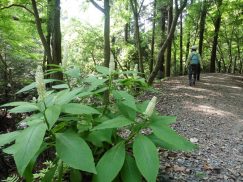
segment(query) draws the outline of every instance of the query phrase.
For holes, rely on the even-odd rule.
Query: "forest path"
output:
[[[158,98],[157,110],[163,115],[173,115],[177,116],[177,123],[173,125],[174,129],[187,138],[196,140],[199,147],[199,149],[190,154],[184,153],[176,153],[165,151],[161,152],[161,173],[159,181],[221,181],[243,181],[243,75],[221,74],[216,73],[212,74],[201,74],[201,80],[192,87],[188,86],[188,80],[187,76],[174,77],[164,81],[158,82],[154,85],[158,93],[155,94]],[[145,97],[151,98],[151,94]]]

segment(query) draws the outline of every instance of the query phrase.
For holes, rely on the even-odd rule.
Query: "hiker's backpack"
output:
[[[199,64],[199,56],[197,54],[193,54],[191,58],[191,64]]]

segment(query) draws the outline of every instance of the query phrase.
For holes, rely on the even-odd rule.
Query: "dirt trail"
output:
[[[176,153],[165,151],[161,151],[161,175],[158,181],[213,181],[243,181],[243,75],[239,76],[227,74],[202,74],[200,82],[197,82],[195,87],[188,86],[188,80],[186,76],[172,78],[155,84],[155,86],[158,91],[157,95],[158,99],[158,110],[164,115],[177,115],[177,123],[173,126],[175,130],[189,139],[193,138],[198,141],[199,146],[199,150],[195,151],[191,154],[181,153]],[[151,97],[150,94],[145,97]]]

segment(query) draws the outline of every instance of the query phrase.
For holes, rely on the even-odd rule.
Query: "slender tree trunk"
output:
[[[109,0],[104,0],[104,12],[105,16],[104,33],[104,65],[105,67],[109,67],[110,57],[110,11]]]
[[[179,75],[183,75],[183,21],[182,23],[183,19],[182,14],[180,16],[180,66]]]
[[[223,64],[223,72],[226,73],[226,64],[224,59],[224,55],[220,46],[219,44],[217,47],[219,49],[217,49],[220,55],[220,59]]]
[[[160,64],[161,64],[160,60],[161,57],[164,53],[167,47],[169,42],[173,35],[176,27],[177,21],[184,8],[186,7],[187,1],[188,0],[184,0],[182,5],[178,9],[178,3],[179,2],[175,1],[175,13],[170,30],[169,34],[168,34],[166,39],[159,51],[158,56],[158,60],[152,72],[149,76],[148,80],[148,84],[152,84],[160,68]]]
[[[161,9],[161,46],[163,45],[166,38],[166,27],[165,29],[166,21],[166,12],[167,14],[166,6],[162,6]],[[158,57],[159,67],[158,74],[157,72],[158,76],[156,76],[160,79],[164,77],[165,77],[165,71],[164,67],[165,59],[164,53],[159,56],[161,57]],[[151,71],[150,75],[152,73]]]
[[[191,36],[190,31],[188,31],[187,37],[186,48],[185,61],[186,62],[188,58],[190,47],[191,42],[190,41],[190,34]],[[184,69],[185,75],[187,73],[187,69],[186,69]],[[188,66],[186,65],[185,65],[185,68]]]
[[[35,21],[37,29],[39,35],[43,46],[45,51],[45,53],[47,56],[48,61],[52,62],[52,58],[50,46],[48,44],[43,32],[41,25],[41,20],[40,22],[39,14],[37,8],[36,2],[35,0],[31,0],[32,2],[33,12],[34,10]]]
[[[203,42],[205,29],[206,22],[207,8],[208,10],[207,0],[204,0],[202,3],[202,8],[200,18],[199,37],[199,53],[202,57]]]
[[[153,9],[154,7],[153,16],[153,21],[152,30],[152,34],[151,49],[151,55],[149,68],[149,72],[151,73],[153,69],[154,61],[154,52],[155,36],[155,30],[156,14],[156,0],[154,0],[154,5]]]
[[[139,18],[138,5],[137,0],[130,0],[131,5],[134,17],[135,25],[134,24],[135,28],[135,37],[137,50],[139,62],[138,67],[138,71],[140,71],[141,72],[143,77],[145,76],[144,73],[143,59],[142,54],[140,38],[139,22]]]
[[[167,46],[167,52],[166,67],[165,74],[166,72],[166,77],[170,77],[171,67],[171,51],[173,39],[174,36],[172,36],[171,39],[170,38]],[[168,15],[168,35],[169,33],[172,25],[173,17],[173,2],[172,0],[170,6],[169,4]]]
[[[239,73],[241,74],[242,73],[243,65],[243,61],[241,57],[240,41],[240,40],[238,36],[238,34],[236,34],[237,46],[237,56],[240,63],[239,68]]]
[[[237,73],[236,72],[237,62],[237,56],[235,56],[234,59],[233,74]]]
[[[60,17],[60,0],[54,0],[54,11],[53,24],[52,41],[52,52],[53,60],[52,64],[58,65],[61,64],[62,60],[61,51],[61,34]],[[56,72],[58,73],[54,73],[51,77],[55,79],[63,80],[63,74],[60,72]]]
[[[173,68],[174,66],[173,74],[174,76],[177,75],[177,48],[176,43],[174,38],[173,43],[173,51],[174,49],[173,54],[173,61],[174,59],[173,63],[174,61],[174,65]]]
[[[216,56],[217,48],[218,40],[218,36],[220,28],[221,22],[221,12],[220,14],[219,10],[222,4],[222,0],[218,0],[217,2],[218,6],[218,15],[217,13],[216,19],[214,23],[215,30],[214,31],[214,36],[212,49],[211,53],[210,66],[210,72],[213,73],[215,72],[215,68]]]

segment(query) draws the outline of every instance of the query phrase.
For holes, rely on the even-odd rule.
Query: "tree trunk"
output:
[[[105,16],[104,33],[104,65],[105,67],[109,67],[110,57],[110,11],[109,0],[104,0],[104,12]]]
[[[166,38],[166,27],[165,29],[166,21],[166,12],[167,14],[166,6],[162,6],[161,9],[161,47],[164,43]],[[156,62],[159,62],[159,69],[157,75],[158,79],[160,79],[164,77],[165,77],[165,71],[164,67],[165,59],[164,53],[159,56],[161,57],[158,57],[158,61]],[[150,75],[152,73],[151,71]]]
[[[220,14],[219,10],[222,4],[222,0],[218,0],[217,2],[218,6],[218,15],[217,13],[216,19],[214,23],[215,30],[214,31],[214,36],[212,48],[210,63],[210,72],[213,73],[215,72],[215,68],[216,56],[217,48],[218,40],[218,36],[220,28],[221,22],[221,12]]]
[[[171,51],[173,39],[174,36],[173,36],[169,39],[167,47],[167,52],[166,67],[165,74],[166,72],[166,77],[170,77],[171,67]],[[168,34],[169,34],[172,24],[173,18],[173,1],[171,1],[172,4],[169,5],[168,14]]]
[[[179,75],[183,75],[183,21],[182,23],[183,19],[182,14],[180,16],[180,66]]]
[[[202,57],[203,42],[205,29],[206,22],[207,8],[208,10],[207,0],[204,0],[202,3],[202,8],[200,18],[199,33],[199,53],[201,56]]]
[[[178,7],[178,3],[179,2],[175,1],[175,13],[170,30],[169,34],[168,34],[166,39],[159,51],[158,56],[158,60],[152,72],[149,76],[148,80],[148,84],[152,84],[160,68],[161,62],[160,63],[162,55],[164,55],[164,53],[167,47],[169,42],[173,35],[176,27],[177,21],[184,8],[186,7],[187,1],[188,0],[184,0],[183,3],[179,9]]]
[[[53,24],[52,37],[52,54],[53,58],[52,60],[52,64],[56,65],[60,65],[62,63],[61,59],[61,34],[60,17],[60,0],[54,0]],[[52,78],[60,80],[63,80],[63,75],[61,72],[57,72],[53,74],[52,73],[51,78]]]
[[[47,56],[48,61],[52,62],[51,50],[49,45],[48,44],[43,32],[41,25],[41,20],[40,22],[39,14],[37,8],[36,2],[35,0],[31,0],[32,2],[33,12],[34,10],[35,21],[37,29],[39,35],[43,46],[45,51],[45,53]]]
[[[149,68],[149,72],[151,73],[153,69],[154,61],[154,52],[155,36],[155,30],[156,14],[156,0],[154,0],[154,5],[153,18],[152,33],[151,49],[151,55]]]
[[[139,63],[138,66],[138,71],[141,72],[143,77],[145,76],[144,73],[143,60],[141,48],[140,36],[139,23],[139,18],[138,5],[137,0],[130,0],[131,5],[134,17],[135,25],[134,24],[135,28],[135,38],[137,50]]]

